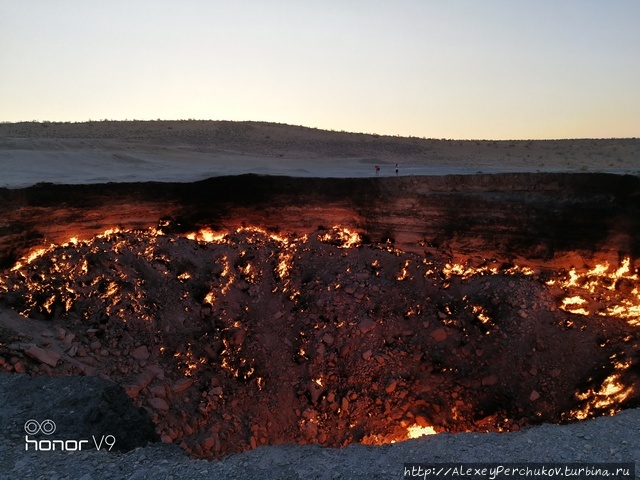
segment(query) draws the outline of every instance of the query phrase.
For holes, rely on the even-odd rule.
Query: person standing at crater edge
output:
[[[399,166],[397,162],[395,165],[395,172],[396,176],[398,176],[399,170]]]

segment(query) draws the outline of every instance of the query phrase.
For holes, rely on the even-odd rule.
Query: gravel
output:
[[[110,408],[119,408],[124,419],[130,413],[121,406],[105,406],[100,392],[109,390],[111,384],[98,378],[82,377],[52,378],[3,373],[0,377],[0,426],[4,434],[0,441],[0,478],[60,479],[205,479],[402,479],[404,463],[449,462],[638,462],[640,458],[640,409],[625,410],[616,415],[568,425],[542,425],[506,434],[486,433],[441,434],[378,447],[355,445],[340,449],[328,449],[313,445],[287,445],[260,447],[251,451],[212,462],[192,459],[176,446],[154,443],[125,452],[108,451],[105,444],[98,451],[93,444],[79,451],[25,451],[24,418],[59,420],[58,433],[68,440],[74,435],[81,439],[91,425],[101,427],[105,436],[111,427],[96,420],[95,408],[107,416]],[[65,421],[70,410],[79,412],[77,421],[73,425]],[[44,439],[43,434],[32,438]]]

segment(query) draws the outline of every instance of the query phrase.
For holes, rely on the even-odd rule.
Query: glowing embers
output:
[[[589,302],[581,297],[576,295],[571,297],[565,297],[562,301],[560,308],[564,310],[575,314],[586,315],[590,314],[589,310],[583,308],[584,303],[585,304]]]
[[[362,242],[359,234],[339,225],[334,226],[323,235],[318,235],[318,239],[320,242],[327,243],[338,246],[338,248],[352,248],[360,246]]]
[[[632,362],[616,362],[612,373],[608,375],[597,390],[591,389],[583,393],[577,393],[576,396],[580,401],[588,401],[582,409],[571,412],[571,418],[582,420],[593,416],[599,414],[613,415],[622,409],[620,406],[634,390],[634,385],[626,385],[621,382],[621,378],[624,373],[630,366]]]
[[[445,264],[441,271],[445,280],[449,280],[455,276],[465,280],[477,275],[496,275],[500,274],[509,275],[515,275],[519,274],[525,276],[531,276],[535,273],[533,269],[516,265],[508,268],[502,268],[497,265],[483,265],[475,267],[461,263],[450,262]]]
[[[419,438],[423,436],[438,434],[432,426],[421,426],[417,424],[407,428],[407,439],[411,439]]]
[[[192,232],[186,235],[186,238],[197,241],[205,243],[225,243],[226,233],[215,232],[209,228],[203,228],[196,232]]]
[[[397,275],[396,280],[399,281],[404,281],[405,279],[410,278],[408,268],[411,262],[410,260],[406,260],[399,274]]]
[[[185,352],[178,352],[173,355],[178,363],[178,369],[183,372],[184,377],[196,377],[199,368],[206,364],[206,359],[202,357],[197,357],[193,352],[191,343],[188,343]]]
[[[486,325],[493,325],[493,323],[491,319],[488,315],[484,307],[483,307],[479,305],[474,305],[472,308],[473,313],[480,322]]]
[[[632,269],[630,258],[626,257],[622,260],[617,268],[612,266],[607,262],[596,265],[585,273],[578,273],[575,268],[571,268],[565,275],[548,281],[546,285],[562,289],[566,296],[562,300],[560,308],[568,312],[576,314],[587,315],[594,313],[601,316],[626,319],[631,325],[640,326],[640,301],[639,278],[637,272]]]

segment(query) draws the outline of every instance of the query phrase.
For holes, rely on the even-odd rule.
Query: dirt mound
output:
[[[611,413],[637,404],[638,331],[627,318],[601,315],[596,311],[570,312],[556,283],[574,278],[565,271],[554,275],[493,261],[463,266],[435,254],[404,253],[385,243],[362,245],[359,236],[346,228],[324,228],[301,235],[281,235],[258,228],[242,228],[225,234],[204,230],[187,235],[175,233],[166,222],[154,229],[135,231],[109,231],[90,240],[73,242],[43,250],[16,266],[0,280],[0,302],[30,319],[4,323],[0,359],[6,370],[54,375],[101,374],[122,385],[135,403],[149,410],[164,441],[176,443],[195,456],[212,458],[266,444],[311,443],[336,446],[354,443],[383,444],[430,432],[507,431],[542,422],[560,422]],[[614,281],[612,295],[631,295],[637,278],[627,264],[627,281]]]

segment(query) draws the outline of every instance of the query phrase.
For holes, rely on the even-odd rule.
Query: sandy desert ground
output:
[[[640,139],[599,139],[528,141],[455,140],[410,138],[328,131],[270,123],[185,121],[117,122],[104,121],[83,123],[34,123],[0,124],[0,186],[25,186],[39,182],[70,183],[89,183],[151,181],[193,181],[215,176],[249,173],[309,177],[366,177],[374,175],[374,165],[381,165],[380,176],[393,176],[398,162],[400,175],[430,175],[511,172],[581,172],[640,173]]]

